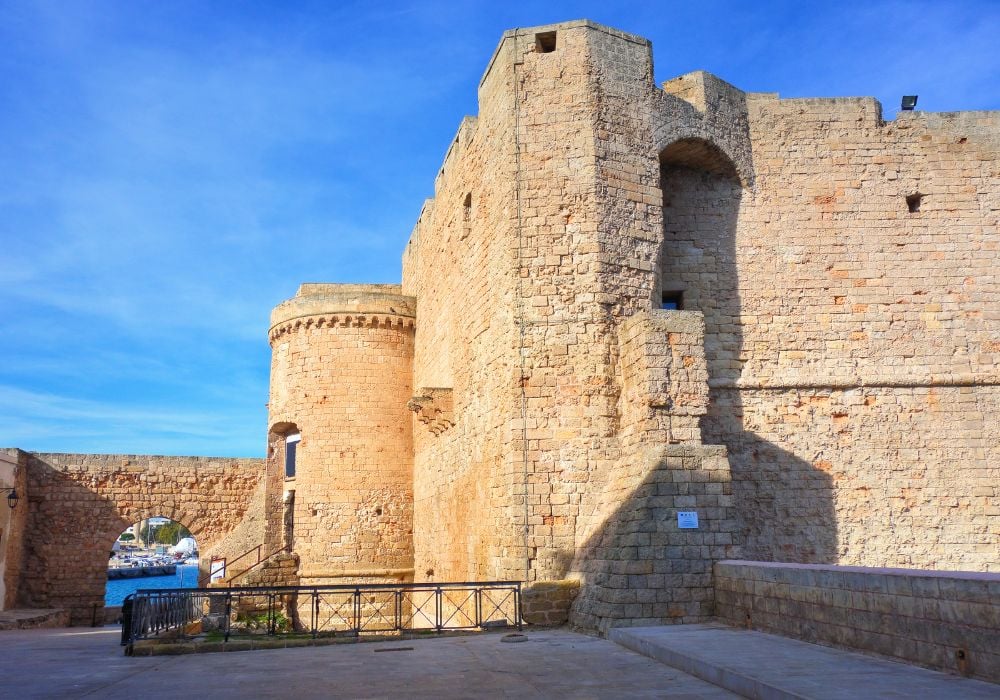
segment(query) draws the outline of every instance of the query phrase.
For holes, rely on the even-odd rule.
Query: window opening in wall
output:
[[[285,439],[286,446],[285,449],[285,475],[287,479],[295,476],[296,462],[296,456],[297,446],[301,439],[301,434],[296,432],[288,435]]]
[[[662,295],[661,306],[660,308],[664,310],[683,310],[683,291],[664,291]]]
[[[294,532],[295,490],[285,490],[283,498],[283,543],[286,549],[290,551],[294,548]]]
[[[915,193],[905,197],[908,210],[911,213],[915,213],[920,211],[920,206],[923,194]]]
[[[462,225],[461,236],[462,239],[466,238],[469,234],[471,230],[472,204],[472,193],[467,193],[463,201]]]
[[[541,53],[545,53],[554,52],[556,49],[556,32],[544,32],[535,35],[536,47],[536,52]]]

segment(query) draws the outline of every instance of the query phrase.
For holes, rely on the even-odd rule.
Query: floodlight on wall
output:
[[[0,489],[1,490],[7,491],[7,502],[10,508],[14,509],[19,501],[19,497],[16,491],[16,488],[12,488]]]
[[[901,105],[901,109],[905,111],[913,111],[917,103],[918,97],[917,95],[907,95],[902,97]]]

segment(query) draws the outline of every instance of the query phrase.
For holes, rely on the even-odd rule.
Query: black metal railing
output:
[[[228,642],[232,636],[258,635],[327,637],[332,636],[393,635],[498,628],[522,628],[520,582],[456,582],[451,583],[376,584],[140,590],[125,599],[122,620],[122,645],[130,646],[138,640],[169,636],[180,638],[200,637],[212,641]]]

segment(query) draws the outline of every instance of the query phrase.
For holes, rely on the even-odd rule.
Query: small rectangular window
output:
[[[662,295],[661,307],[660,308],[664,310],[683,310],[683,291],[664,291]]]
[[[906,196],[905,200],[907,205],[908,211],[911,213],[916,213],[920,211],[920,206],[923,194],[915,193],[914,194]]]
[[[556,51],[556,32],[544,32],[535,35],[536,47],[536,52],[541,53],[548,53]]]
[[[296,466],[296,448],[301,439],[300,434],[296,433],[286,437],[285,464],[285,478],[291,478],[295,476]]]

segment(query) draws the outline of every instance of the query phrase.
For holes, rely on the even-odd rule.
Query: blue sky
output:
[[[658,82],[694,69],[707,69],[745,90],[779,92],[785,97],[875,95],[892,119],[902,93],[917,93],[925,110],[1000,109],[1000,2],[652,2],[182,2],[28,2],[4,0],[0,10],[0,445],[42,451],[255,456],[264,452],[269,355],[266,333],[270,308],[294,293],[300,281],[399,282],[401,251],[461,116],[474,113],[477,82],[503,30],[585,17],[651,38]]]

